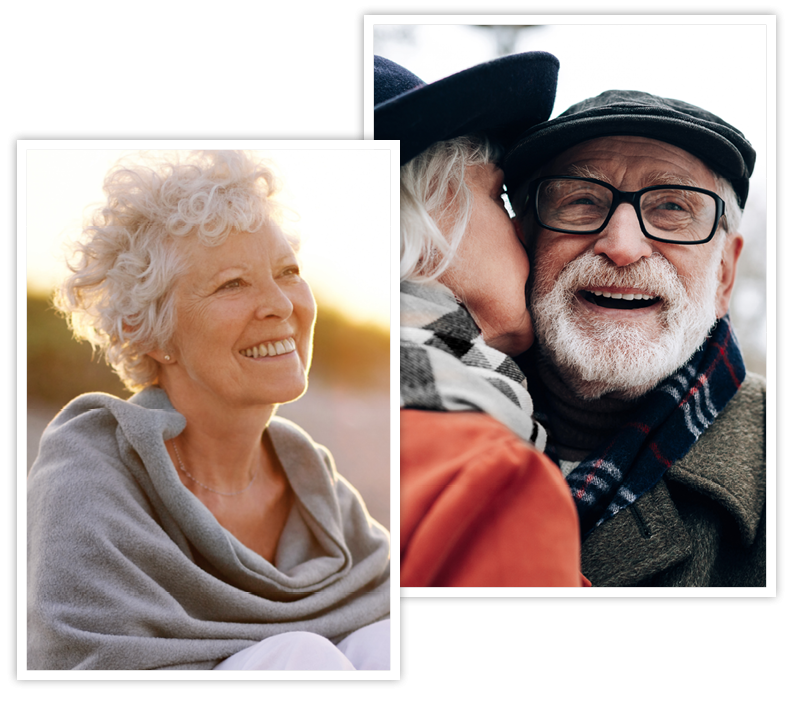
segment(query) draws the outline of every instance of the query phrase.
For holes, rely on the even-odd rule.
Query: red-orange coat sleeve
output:
[[[580,571],[580,539],[577,513],[568,487],[558,468],[546,457],[490,416],[475,412],[441,412],[401,410],[401,586],[522,587],[588,586]]]

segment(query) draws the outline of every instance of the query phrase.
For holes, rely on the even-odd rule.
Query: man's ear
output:
[[[743,246],[743,237],[738,233],[732,233],[727,236],[727,240],[723,248],[723,253],[719,271],[719,282],[716,297],[716,318],[722,318],[728,311],[735,278],[737,265]]]

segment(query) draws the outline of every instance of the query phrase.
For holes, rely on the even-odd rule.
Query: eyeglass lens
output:
[[[641,195],[639,210],[647,233],[652,236],[669,240],[695,241],[707,239],[715,227],[716,203],[713,197],[707,194],[673,187],[653,189]],[[613,192],[604,185],[578,179],[548,179],[539,184],[536,201],[538,214],[542,224],[549,228],[577,233],[596,230],[602,226],[607,217],[613,201]]]

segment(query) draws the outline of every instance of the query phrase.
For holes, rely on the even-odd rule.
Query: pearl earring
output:
[[[169,355],[165,355],[164,358],[167,362],[168,361],[170,360],[170,356]]]

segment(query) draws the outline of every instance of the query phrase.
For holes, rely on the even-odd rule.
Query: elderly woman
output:
[[[525,298],[530,263],[503,204],[503,173],[498,165],[503,146],[522,129],[547,119],[553,106],[558,63],[550,54],[535,52],[494,60],[429,85],[386,58],[375,57],[375,137],[401,139],[401,533],[401,586],[580,586],[578,518],[570,493],[557,467],[543,453],[546,434],[533,417],[532,403],[521,371],[511,358],[532,346],[533,329]]]
[[[328,452],[293,424],[274,415],[278,404],[298,399],[306,390],[317,305],[298,265],[297,246],[282,230],[275,177],[269,166],[239,152],[199,152],[148,166],[117,166],[105,179],[106,202],[85,228],[69,277],[56,298],[78,335],[100,347],[133,396],[126,401],[98,393],[82,395],[66,406],[46,430],[28,483],[28,668],[42,669],[389,669],[389,544],[387,532],[368,515],[357,492],[337,473]]]

